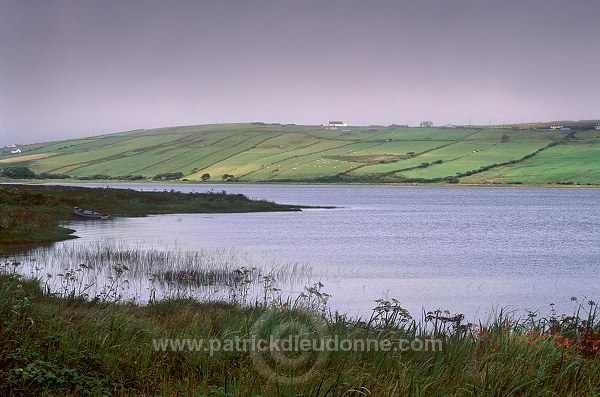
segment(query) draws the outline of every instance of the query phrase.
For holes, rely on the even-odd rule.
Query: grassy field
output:
[[[348,127],[353,133],[346,135],[340,130],[327,130],[319,126],[307,126],[254,123],[192,126],[133,131],[51,143],[20,146],[22,153],[18,155],[0,154],[0,168],[25,165],[37,173],[67,174],[72,178],[104,179],[117,176],[140,175],[149,180],[159,173],[183,173],[179,179],[197,181],[208,172],[211,181],[221,181],[224,174],[232,175],[234,180],[253,182],[393,182],[400,183],[423,182],[482,183],[487,180],[497,183],[549,184],[600,184],[600,132],[573,130],[571,134],[550,130],[485,127],[457,128],[427,128],[381,127],[369,132],[363,127]]]

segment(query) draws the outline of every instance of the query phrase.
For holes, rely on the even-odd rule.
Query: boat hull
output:
[[[109,214],[107,213],[102,212],[94,210],[81,208],[79,207],[74,207],[74,213],[79,216],[86,218],[93,219],[97,219],[104,220],[109,218]]]

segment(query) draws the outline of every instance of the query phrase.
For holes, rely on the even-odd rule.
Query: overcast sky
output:
[[[33,142],[135,129],[179,125],[254,121],[319,124],[338,119],[357,124],[417,123],[426,119],[441,123],[490,123],[600,118],[600,2],[596,0],[438,0],[352,1],[336,0],[212,1],[0,0],[0,144]]]

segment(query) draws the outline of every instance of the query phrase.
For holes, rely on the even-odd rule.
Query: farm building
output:
[[[554,124],[550,126],[550,130],[559,130],[563,128],[563,126],[559,124]]]
[[[445,128],[455,128],[455,125],[451,124],[447,124],[446,123]]]
[[[352,131],[350,130],[342,130],[342,134],[345,135],[351,135],[352,133]]]
[[[433,122],[429,121],[425,121],[420,123],[420,127],[425,128],[429,128],[433,127]]]
[[[368,127],[367,132],[372,133],[378,132],[378,128],[369,128]]]
[[[566,132],[569,133],[571,132],[571,128],[565,127],[564,127],[560,128],[561,133],[562,132]]]
[[[348,124],[342,121],[329,121],[329,127],[347,127],[348,125]]]
[[[11,154],[17,154],[21,153],[21,150],[17,148],[18,149],[11,150]]]

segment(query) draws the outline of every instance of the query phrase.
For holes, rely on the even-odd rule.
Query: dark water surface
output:
[[[184,185],[120,184],[109,186],[128,187],[143,190],[218,191],[222,190],[283,203],[340,207],[335,209],[315,209],[289,213],[218,214],[184,214],[115,219],[107,222],[72,222],[67,226],[75,229],[80,239],[56,244],[54,250],[108,240],[150,247],[174,247],[185,250],[232,247],[252,255],[308,264],[312,269],[311,282],[322,280],[325,292],[331,293],[330,307],[354,315],[369,315],[376,298],[397,298],[414,315],[420,317],[422,308],[429,310],[440,308],[485,319],[494,308],[507,307],[519,310],[539,310],[545,314],[553,302],[560,313],[572,311],[575,304],[569,300],[574,295],[581,302],[600,299],[600,189],[356,186],[260,185]],[[297,293],[303,286],[288,287]]]

